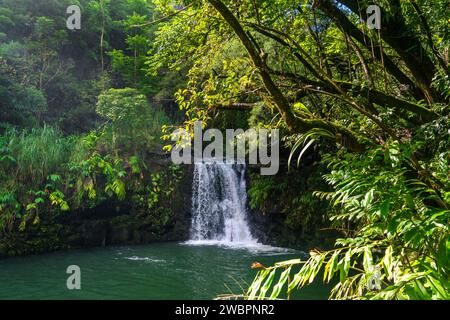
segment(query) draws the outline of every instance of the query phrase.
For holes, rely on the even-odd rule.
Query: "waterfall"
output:
[[[258,243],[252,236],[246,217],[247,213],[246,206],[247,196],[246,191],[245,170],[245,166],[241,165],[225,163],[199,163],[195,165],[193,186],[192,213],[191,240],[213,240],[228,243]]]

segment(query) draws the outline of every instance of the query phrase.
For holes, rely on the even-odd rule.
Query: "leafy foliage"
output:
[[[285,271],[301,264],[301,268],[293,277],[286,287],[288,292],[311,283],[322,273],[325,283],[337,278],[330,297],[337,299],[449,299],[449,273],[450,233],[448,228],[450,215],[448,199],[443,199],[440,192],[435,191],[436,185],[428,185],[405,174],[408,170],[406,164],[408,148],[392,141],[388,149],[377,148],[362,156],[345,154],[341,159],[335,159],[335,155],[328,155],[324,161],[328,162],[331,172],[325,176],[326,181],[335,188],[332,192],[317,192],[316,195],[331,202],[337,209],[330,217],[336,227],[343,231],[345,237],[336,240],[336,249],[328,251],[311,251],[308,261],[287,262],[260,271],[248,293],[248,298],[255,298],[255,292],[259,292],[259,298],[267,298],[265,291],[261,284],[268,276],[268,270],[274,272],[280,268]],[[444,172],[448,176],[448,167],[442,165],[436,173],[437,178]],[[448,190],[448,179],[435,181],[444,185],[444,190]],[[447,152],[438,156],[441,162],[443,157],[450,160]],[[268,298],[278,298],[278,292]],[[284,282],[280,279],[277,285],[281,286]]]
[[[169,189],[168,197],[173,190],[173,185],[164,189],[160,185],[173,182],[177,176],[167,179],[147,166],[150,151],[160,149],[158,133],[164,121],[168,121],[163,112],[155,110],[149,105],[146,98],[133,89],[111,90],[99,97],[99,111],[102,116],[109,116],[111,121],[101,128],[82,137],[74,136],[66,137],[58,130],[48,126],[20,132],[11,128],[0,137],[0,175],[2,179],[0,185],[0,227],[12,230],[17,222],[19,230],[25,231],[28,222],[39,225],[41,215],[57,214],[89,207],[94,207],[109,199],[115,198],[119,201],[124,201],[134,195],[144,194],[143,200],[148,198],[149,205],[136,203],[149,208],[153,208],[161,194]],[[145,185],[152,186],[148,195]],[[113,110],[108,113],[102,113],[106,110]]]

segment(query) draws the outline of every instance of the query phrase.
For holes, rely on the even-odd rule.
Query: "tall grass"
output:
[[[45,126],[41,128],[37,128],[19,133],[15,130],[10,130],[6,132],[3,138],[3,151],[8,153],[14,165],[9,164],[8,167],[11,171],[8,175],[13,177],[19,182],[23,182],[27,184],[36,185],[43,183],[48,175],[54,173],[61,172],[62,167],[69,159],[73,143],[71,139],[65,138],[59,130],[49,126]]]

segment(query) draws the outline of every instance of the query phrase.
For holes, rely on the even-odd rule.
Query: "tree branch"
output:
[[[314,128],[321,128],[335,134],[336,139],[334,141],[345,145],[348,149],[361,152],[365,147],[352,132],[346,128],[337,125],[320,119],[307,119],[297,118],[290,109],[290,105],[287,99],[273,81],[263,60],[255,48],[251,40],[239,22],[230,10],[219,0],[207,0],[224,19],[239,38],[246,49],[253,63],[259,72],[266,89],[277,107],[285,123],[288,130],[292,133],[304,133]]]
[[[332,18],[342,29],[346,33],[353,38],[370,51],[372,51],[372,49],[369,45],[372,41],[348,19],[347,16],[328,0],[322,0],[318,2],[319,8]],[[424,99],[425,97],[424,93],[418,88],[414,82],[403,73],[391,59],[389,56],[379,50],[373,50],[374,57],[380,62],[382,62],[387,71],[398,81],[409,89],[412,95],[418,100]]]

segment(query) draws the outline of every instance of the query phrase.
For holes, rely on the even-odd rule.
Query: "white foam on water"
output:
[[[165,262],[165,260],[158,259],[154,259],[149,257],[143,257],[134,256],[130,257],[125,257],[125,259],[135,261],[139,261],[152,262]]]
[[[270,256],[271,255],[278,255],[298,253],[298,251],[291,249],[266,245],[256,242],[232,242],[216,240],[190,240],[185,242],[181,243],[182,245],[193,246],[215,246],[227,249],[240,250],[244,250],[248,251],[252,253],[259,253]]]

